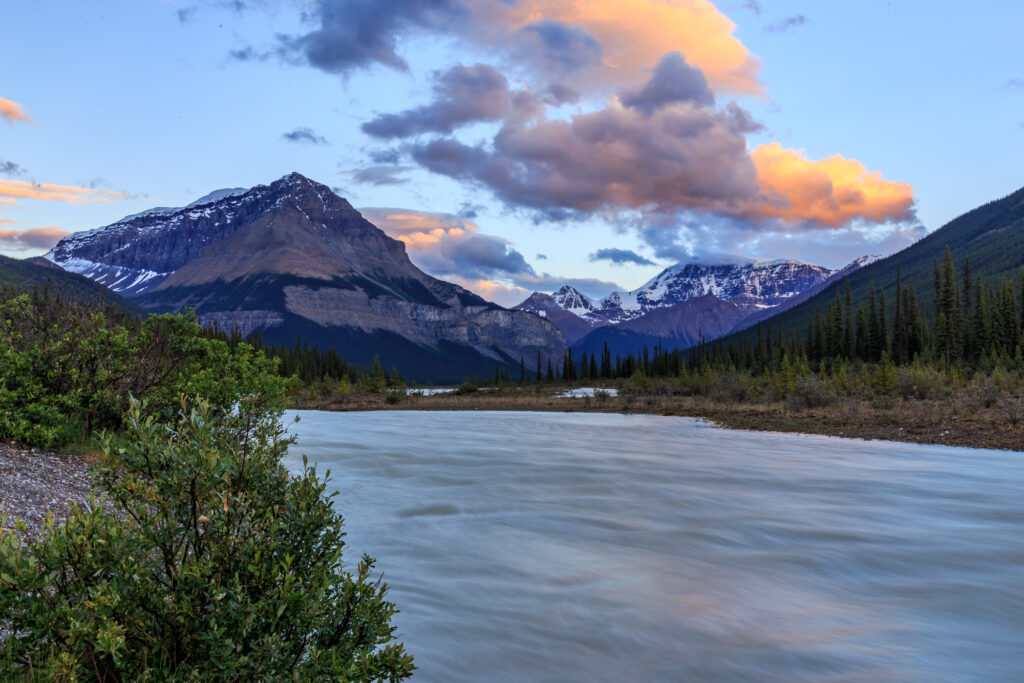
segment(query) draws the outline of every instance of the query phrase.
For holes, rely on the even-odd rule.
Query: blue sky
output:
[[[968,10],[960,3],[878,2],[847,3],[566,0],[394,0],[315,0],[308,2],[126,0],[102,2],[13,3],[0,32],[0,253],[22,257],[40,254],[59,234],[101,226],[151,206],[181,206],[214,189],[267,183],[293,170],[332,186],[391,234],[407,241],[412,259],[431,274],[457,281],[505,305],[570,281],[592,296],[639,285],[669,263],[692,258],[793,257],[837,267],[865,253],[889,253],[962,212],[1024,186],[1024,46],[1017,35],[1024,13],[1019,2],[990,2]]]

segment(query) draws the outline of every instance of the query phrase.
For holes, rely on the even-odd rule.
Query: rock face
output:
[[[407,257],[404,244],[387,236],[327,187],[294,173],[269,185],[220,192],[182,209],[160,209],[128,217],[108,227],[65,237],[45,258],[101,283],[154,311],[175,312],[187,306],[196,310],[202,322],[216,322],[221,329],[236,327],[244,334],[260,333],[265,342],[293,344],[297,335],[321,349],[335,348],[352,363],[367,364],[377,352],[385,365],[397,365],[407,377],[423,381],[457,381],[473,374],[493,374],[495,364],[518,365],[521,357],[560,357],[565,337],[550,323],[526,312],[505,310],[458,286],[432,278],[415,267]]]

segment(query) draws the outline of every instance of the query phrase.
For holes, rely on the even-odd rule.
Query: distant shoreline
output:
[[[985,408],[966,404],[957,398],[882,402],[845,399],[831,406],[810,408],[792,406],[782,401],[751,401],[724,403],[701,397],[629,392],[614,396],[587,398],[556,398],[568,385],[527,385],[520,387],[515,385],[496,390],[405,397],[390,403],[385,395],[357,392],[319,397],[299,395],[292,402],[291,408],[342,412],[376,410],[514,410],[552,412],[598,412],[689,417],[704,419],[724,428],[763,431],[813,434],[840,437],[1002,450],[1024,451],[1024,423],[1008,424],[997,407]]]

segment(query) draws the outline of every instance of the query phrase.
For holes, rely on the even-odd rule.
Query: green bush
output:
[[[834,404],[838,399],[837,393],[824,381],[814,374],[798,378],[796,392],[788,398],[789,404],[794,407],[805,407],[809,408],[824,407]]]
[[[0,610],[12,634],[0,646],[0,680],[198,681],[203,680],[397,680],[408,677],[414,668],[402,645],[394,643],[390,620],[396,609],[386,598],[387,587],[372,576],[373,560],[364,556],[353,573],[342,568],[342,522],[313,466],[291,477],[280,462],[290,442],[281,428],[279,398],[272,394],[244,396],[229,409],[204,401],[179,403],[179,418],[167,425],[132,403],[129,409],[129,439],[105,443],[97,478],[112,512],[94,498],[84,510],[76,510],[63,527],[49,521],[39,542],[25,545],[15,531],[0,532]]]
[[[233,344],[204,336],[194,314],[152,316],[144,321],[116,317],[59,299],[19,295],[0,303],[0,438],[9,438],[42,448],[60,448],[82,442],[97,431],[124,429],[129,398],[144,400],[151,412],[164,421],[175,419],[181,395],[198,396],[228,411],[243,396],[275,393],[288,382],[274,375],[275,362],[246,344]]]

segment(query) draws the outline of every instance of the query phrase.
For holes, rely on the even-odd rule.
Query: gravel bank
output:
[[[28,538],[37,537],[48,512],[52,512],[58,523],[66,520],[73,502],[81,504],[87,501],[90,491],[91,478],[87,462],[80,457],[50,453],[8,442],[0,442],[0,515],[7,514],[6,526],[11,527],[16,519],[26,523]]]

